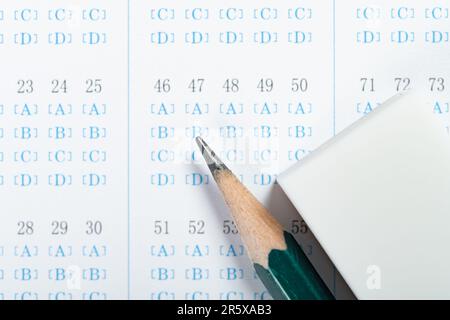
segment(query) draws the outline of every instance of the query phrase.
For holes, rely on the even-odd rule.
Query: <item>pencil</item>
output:
[[[333,296],[302,250],[300,246],[289,232],[285,231],[282,227],[269,212],[249,191],[216,155],[201,137],[197,137],[196,142],[231,212],[232,216],[242,240],[253,263],[256,272],[268,291],[274,299],[293,300],[335,300]]]

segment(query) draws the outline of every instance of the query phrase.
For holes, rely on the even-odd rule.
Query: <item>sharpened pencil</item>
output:
[[[201,138],[197,136],[196,141],[207,164],[230,210],[237,228],[258,275],[267,289],[274,299],[295,300],[335,300],[333,296],[299,245],[291,234],[283,229],[282,227],[262,204],[248,190],[227,167]]]

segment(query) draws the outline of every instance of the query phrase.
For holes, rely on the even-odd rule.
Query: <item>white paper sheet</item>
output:
[[[257,279],[226,208],[192,139],[200,134],[256,195],[298,239],[337,298],[353,297],[275,181],[276,175],[399,90],[414,86],[426,89],[436,102],[430,107],[448,130],[449,120],[449,1],[210,1],[44,1],[1,1],[0,6],[0,218],[0,299],[266,299],[270,297]]]

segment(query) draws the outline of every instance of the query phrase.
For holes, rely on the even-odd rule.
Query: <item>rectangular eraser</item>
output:
[[[298,163],[280,175],[278,182],[286,193],[358,299],[450,299],[450,138],[443,127],[436,121],[431,104],[419,93],[410,91],[392,98],[315,150]]]

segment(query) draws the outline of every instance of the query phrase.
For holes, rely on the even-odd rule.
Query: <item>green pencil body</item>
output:
[[[291,234],[285,231],[284,236],[287,246],[287,250],[272,250],[269,254],[269,263],[267,269],[256,263],[254,265],[256,272],[267,289],[274,299],[283,300],[334,300],[334,297],[326,285],[320,277],[299,245]]]

